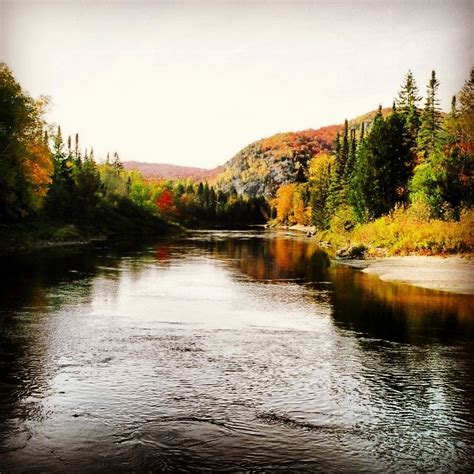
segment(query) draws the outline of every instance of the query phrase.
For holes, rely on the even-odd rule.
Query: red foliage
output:
[[[161,213],[167,214],[173,211],[174,205],[174,201],[172,193],[168,190],[164,190],[156,200],[155,202],[157,206]]]

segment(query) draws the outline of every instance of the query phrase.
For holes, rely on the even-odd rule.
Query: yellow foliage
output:
[[[368,255],[394,255],[423,254],[427,255],[469,252],[474,249],[474,210],[467,210],[463,212],[459,221],[445,221],[426,218],[423,210],[416,206],[412,206],[405,209],[401,207],[394,210],[390,215],[384,216],[372,222],[357,226],[349,232],[340,227],[333,226],[330,231],[320,234],[319,241],[329,241],[334,247],[347,245],[351,246],[364,245],[368,250]]]
[[[276,208],[277,212],[277,218],[278,222],[283,223],[288,223],[292,224],[291,218],[293,209],[293,196],[295,191],[296,185],[294,184],[284,184],[278,189],[274,204]]]
[[[335,157],[324,152],[318,154],[311,159],[309,163],[308,169],[309,173],[309,180],[311,181],[317,179],[322,175],[326,173],[329,168],[333,167],[335,159]]]

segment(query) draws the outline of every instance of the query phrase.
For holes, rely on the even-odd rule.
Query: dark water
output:
[[[334,264],[305,237],[275,232],[200,232],[178,240],[141,247],[121,246],[49,252],[1,261],[0,362],[0,471],[75,472],[79,471],[236,470],[387,471],[466,470],[474,468],[474,325],[472,298],[382,282],[374,277]]]

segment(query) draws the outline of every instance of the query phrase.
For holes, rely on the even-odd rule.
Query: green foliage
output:
[[[206,183],[192,184],[186,184],[176,181],[171,189],[176,204],[175,219],[186,226],[191,227],[218,227],[237,228],[255,224],[262,224],[269,218],[270,210],[267,201],[261,197],[245,197],[237,194],[235,190],[227,192],[218,190]]]
[[[4,64],[0,62],[0,221],[13,221],[39,209],[49,184],[52,165],[48,150],[44,138],[44,122],[42,118],[43,109],[45,104],[44,100],[35,101],[26,93],[22,89],[15,79],[9,68]]]
[[[361,144],[357,152],[356,161],[349,185],[349,201],[353,207],[358,220],[362,222],[376,218],[390,211],[396,203],[407,201],[407,183],[412,171],[413,167],[410,151],[410,146],[407,137],[404,118],[396,111],[384,119],[381,115],[377,117],[369,135]]]
[[[53,241],[81,241],[82,237],[76,226],[72,225],[67,225],[62,227],[61,227],[54,231],[51,237]]]
[[[439,106],[439,100],[437,96],[439,85],[439,81],[437,80],[435,71],[432,71],[432,75],[427,87],[427,93],[424,108],[421,117],[420,126],[417,139],[418,151],[420,156],[425,159],[430,155],[434,153],[438,144],[439,135],[442,127],[442,115]]]
[[[412,146],[415,146],[416,139],[420,125],[420,112],[418,106],[421,99],[415,79],[410,69],[405,77],[396,101],[397,109],[404,118],[405,119],[407,132],[412,141]]]

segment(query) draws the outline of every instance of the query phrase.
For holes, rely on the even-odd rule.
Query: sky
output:
[[[293,131],[339,123],[374,109],[380,104],[390,106],[408,69],[412,70],[423,95],[432,69],[436,71],[441,84],[439,91],[442,107],[448,111],[451,98],[462,86],[474,61],[473,44],[474,2],[468,1],[297,1],[182,2],[44,1],[0,0],[0,61],[6,62],[24,88],[33,96],[48,95],[52,100],[47,120],[60,125],[65,135],[79,133],[83,148],[93,145],[96,157],[102,158],[109,152],[117,151],[122,159],[205,167],[221,165],[247,144],[278,132]]]

